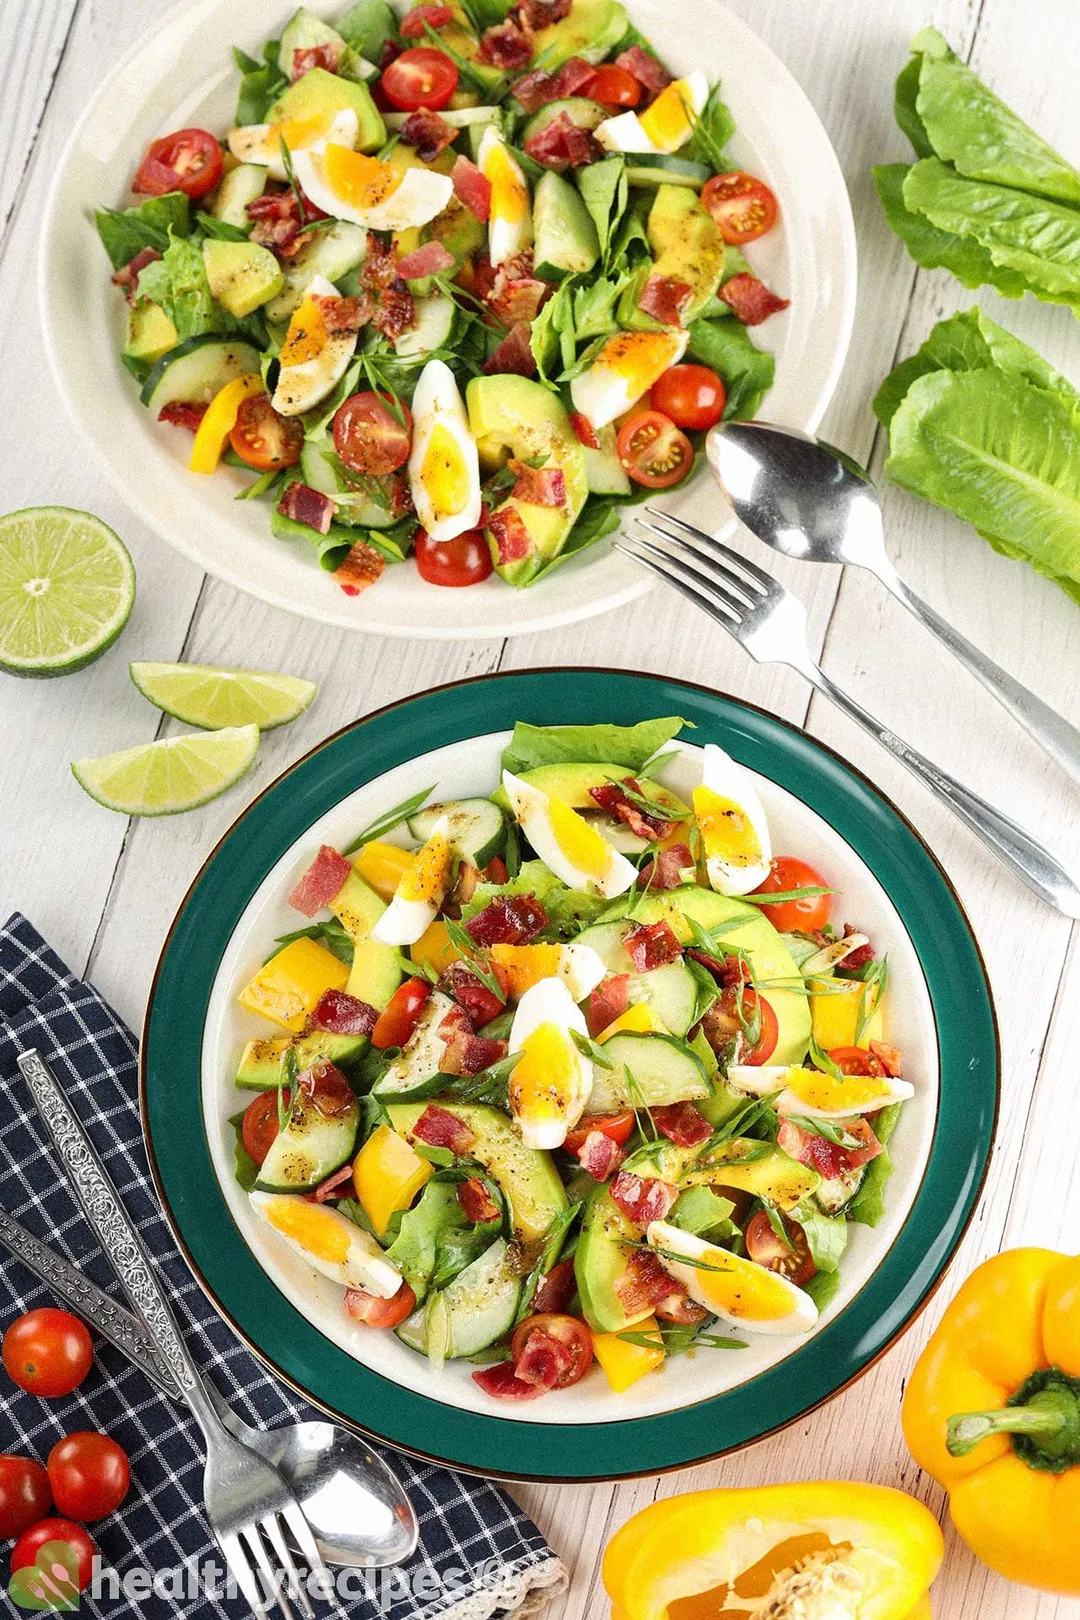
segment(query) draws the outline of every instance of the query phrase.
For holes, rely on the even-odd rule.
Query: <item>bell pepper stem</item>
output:
[[[1080,1380],[1052,1367],[1035,1371],[1001,1409],[956,1414],[947,1421],[946,1446],[951,1456],[964,1457],[988,1438],[997,1435],[1011,1435],[1016,1454],[1031,1468],[1058,1473],[1080,1466]]]
[[[951,1455],[961,1457],[966,1455],[985,1439],[999,1433],[1022,1434],[1055,1434],[1060,1431],[1065,1420],[1060,1412],[1032,1407],[1008,1407],[998,1410],[958,1414],[948,1419],[947,1448]]]

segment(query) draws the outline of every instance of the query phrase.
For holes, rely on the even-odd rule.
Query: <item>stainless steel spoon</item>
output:
[[[710,464],[737,516],[754,535],[776,551],[801,560],[849,564],[866,568],[928,629],[939,638],[1068,775],[1080,782],[1080,732],[978,649],[910,589],[896,571],[886,554],[878,496],[866,472],[841,452],[802,433],[764,423],[733,422],[711,432],[706,445]]]

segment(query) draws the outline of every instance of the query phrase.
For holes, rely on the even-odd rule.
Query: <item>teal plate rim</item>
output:
[[[432,1462],[493,1477],[544,1482],[590,1482],[653,1475],[723,1456],[797,1421],[858,1379],[906,1330],[937,1288],[974,1214],[989,1164],[998,1115],[1000,1052],[994,1005],[980,949],[950,879],[912,824],[871,781],[830,748],[760,708],[704,687],[656,675],[569,665],[488,675],[442,685],[388,705],[329,736],[271,783],[226,831],[195,878],[167,934],[148,996],[140,1054],[139,1097],[148,1159],[166,1218],[195,1276],[221,1315],[268,1368],[320,1408],[370,1437]],[[696,724],[693,742],[714,741],[803,800],[847,840],[881,881],[908,930],[926,978],[937,1028],[941,1073],[939,1110],[928,1164],[907,1220],[877,1270],[844,1309],[815,1337],[772,1369],[727,1392],[665,1414],[590,1425],[548,1425],[468,1412],[425,1398],[363,1366],[328,1340],[293,1307],[257,1263],[232,1220],[211,1164],[201,1108],[201,1045],[209,997],[226,945],[242,912],[274,863],[315,822],[355,789],[421,753],[528,721],[538,724],[623,723],[675,713]],[[506,1456],[521,1456],[523,1466],[507,1468]]]

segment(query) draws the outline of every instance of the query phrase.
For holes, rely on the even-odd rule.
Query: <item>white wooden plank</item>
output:
[[[4,117],[0,127],[0,243],[19,191],[42,121],[78,0],[41,0],[40,4],[26,0],[0,8],[0,61],[3,65],[3,97]]]

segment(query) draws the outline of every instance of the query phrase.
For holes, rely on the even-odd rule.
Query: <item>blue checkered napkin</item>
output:
[[[61,1252],[102,1288],[119,1295],[119,1286],[54,1159],[16,1062],[19,1051],[36,1047],[49,1061],[116,1184],[126,1208],[164,1278],[185,1339],[200,1367],[244,1420],[267,1427],[321,1416],[269,1376],[215,1313],[174,1245],[151,1188],[136,1102],[136,1046],[132,1036],[93,988],[75,978],[23,917],[16,913],[0,931],[0,1207]],[[67,1398],[47,1402],[17,1389],[0,1372],[0,1452],[45,1456],[57,1439],[75,1430],[98,1429],[113,1436],[130,1456],[135,1485],[120,1511],[92,1528],[106,1564],[122,1579],[137,1569],[159,1574],[156,1590],[143,1597],[133,1585],[82,1602],[83,1613],[112,1616],[138,1614],[152,1620],[234,1617],[246,1612],[242,1599],[214,1596],[195,1585],[193,1571],[218,1556],[202,1515],[203,1455],[197,1425],[110,1344],[97,1342],[95,1367],[82,1388]],[[367,1592],[346,1588],[340,1607],[352,1618],[400,1620],[482,1620],[499,1610],[537,1607],[565,1583],[562,1567],[533,1522],[496,1486],[390,1453],[388,1458],[418,1510],[421,1549],[404,1571],[371,1572]],[[0,1252],[0,1327],[25,1310],[57,1301],[23,1266]]]

